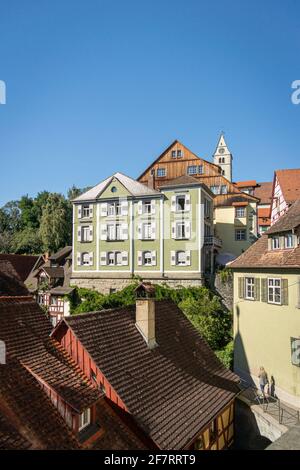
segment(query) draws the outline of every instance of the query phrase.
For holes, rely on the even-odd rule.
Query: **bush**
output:
[[[234,343],[232,339],[222,350],[216,351],[215,352],[216,355],[226,368],[231,369],[232,369],[233,365],[233,364]]]

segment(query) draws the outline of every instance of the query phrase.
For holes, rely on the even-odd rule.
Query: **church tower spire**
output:
[[[232,162],[233,158],[225,141],[224,134],[222,131],[215,152],[213,156],[213,161],[216,165],[220,166],[222,170],[222,174],[230,181],[232,181]]]

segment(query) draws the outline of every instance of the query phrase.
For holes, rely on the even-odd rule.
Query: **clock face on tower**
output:
[[[222,154],[225,152],[225,149],[222,147],[219,148],[219,153]]]

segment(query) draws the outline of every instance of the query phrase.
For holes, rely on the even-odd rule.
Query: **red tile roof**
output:
[[[257,184],[256,180],[249,180],[247,181],[240,181],[235,183],[235,184],[238,188],[253,187],[257,186]]]
[[[25,296],[29,294],[27,289],[23,283],[20,279],[15,269],[10,261],[0,259],[0,296]]]
[[[300,169],[286,169],[282,170],[277,170],[275,173],[279,182],[286,203],[290,204],[294,202],[295,200],[300,198]]]
[[[187,445],[203,427],[207,425],[235,396],[238,392],[237,377],[230,371],[224,368],[203,339],[178,307],[171,301],[156,302],[156,341],[159,345],[153,349],[149,349],[135,325],[135,306],[108,311],[103,311],[63,318],[63,322],[69,326],[125,404],[127,408],[143,431],[162,449],[180,449]],[[54,336],[63,323],[53,331]]]
[[[271,182],[261,182],[263,183],[258,183],[258,185],[254,190],[254,196],[260,199],[260,204],[271,204],[272,195],[273,183]]]
[[[2,260],[6,261],[10,261],[13,266],[15,270],[18,274],[21,280],[24,282],[27,278],[37,262],[39,258],[39,256],[22,255],[14,254],[0,254],[0,261]]]

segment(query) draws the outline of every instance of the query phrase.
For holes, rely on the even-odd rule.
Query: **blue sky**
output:
[[[300,78],[300,2],[296,0],[213,0],[138,0],[106,0],[0,0],[0,79],[7,83],[7,105],[0,105],[0,205],[27,193],[33,195],[43,189],[64,192],[73,184],[82,187],[95,184],[117,170],[135,177],[177,137],[199,156],[210,159],[219,133],[223,129],[234,158],[234,179],[272,180],[273,169],[299,167],[300,106],[291,103],[291,82]]]

